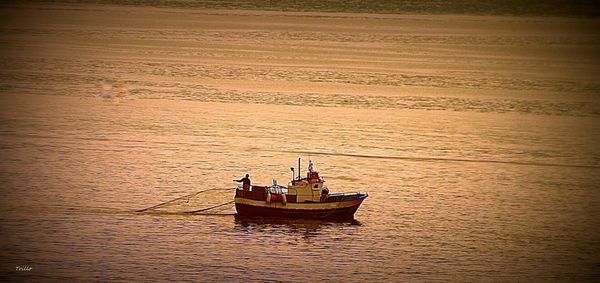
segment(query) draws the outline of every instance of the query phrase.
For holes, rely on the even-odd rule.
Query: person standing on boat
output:
[[[249,178],[249,174],[246,174],[245,177],[239,180],[233,180],[237,182],[242,182],[243,184],[243,190],[245,191],[249,191],[251,184],[251,182]]]

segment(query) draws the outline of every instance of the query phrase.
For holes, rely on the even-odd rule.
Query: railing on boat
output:
[[[236,197],[240,197],[245,198],[256,200],[266,200],[266,190],[271,187],[265,186],[252,186],[250,191],[244,191],[240,186],[236,191]],[[330,193],[327,198],[326,202],[343,201],[364,198],[369,195],[367,193],[355,192],[350,193]],[[297,197],[300,196],[297,194],[290,194],[289,189],[285,188],[289,191],[286,194],[289,202],[295,202]],[[301,196],[313,196],[308,194],[306,195],[299,195]]]

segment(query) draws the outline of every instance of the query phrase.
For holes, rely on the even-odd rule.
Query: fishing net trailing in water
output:
[[[135,211],[137,212],[144,213],[167,214],[184,214],[182,213],[201,215],[228,215],[235,214],[234,206],[234,202],[232,199],[232,192],[237,188],[227,188],[223,189],[208,189],[199,191],[179,197],[151,206],[141,209]]]

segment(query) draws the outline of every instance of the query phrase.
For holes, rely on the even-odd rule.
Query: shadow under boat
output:
[[[362,225],[361,222],[355,219],[308,219],[286,218],[255,216],[246,216],[238,214],[234,216],[236,229],[247,231],[256,231],[273,230],[285,233],[301,234],[308,238],[319,235],[322,229],[335,229],[345,227],[358,227]]]

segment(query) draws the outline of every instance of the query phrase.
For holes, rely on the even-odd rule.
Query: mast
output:
[[[298,180],[302,179],[301,178],[301,158],[298,158]]]

